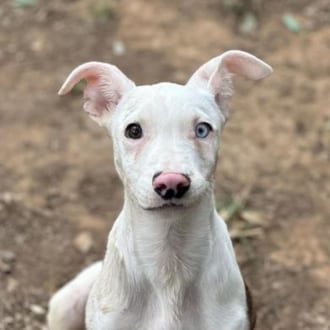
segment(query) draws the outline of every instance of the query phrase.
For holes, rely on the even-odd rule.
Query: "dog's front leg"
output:
[[[48,322],[48,326],[50,330],[85,330],[85,309],[88,296],[91,289],[101,271],[102,264],[101,262],[97,262],[85,269],[72,280],[57,292],[54,295],[51,299],[49,305],[49,310],[47,318]]]
[[[127,224],[127,217],[123,212],[115,222],[108,238],[107,249],[103,264],[103,267],[98,278],[89,295],[86,310],[86,329],[91,330],[126,330],[141,329],[140,324],[147,303],[146,301],[149,294],[144,285],[143,274],[135,258],[134,245],[130,230]]]

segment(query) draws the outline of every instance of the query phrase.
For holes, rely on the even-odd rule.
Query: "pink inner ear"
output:
[[[272,73],[272,68],[267,64],[251,54],[237,50],[232,50],[226,52],[219,56],[212,59],[203,65],[195,72],[187,83],[187,85],[203,88],[213,87],[213,90],[216,90],[222,86],[224,87],[223,81],[230,83],[230,74],[237,74],[245,77],[249,79],[257,80],[265,78]]]
[[[84,110],[89,114],[93,116],[100,117],[104,111],[108,111],[110,107],[109,103],[100,91],[100,87],[98,85],[98,80],[95,78],[91,78],[93,79],[88,79],[87,85],[85,89],[84,90]]]
[[[240,51],[229,51],[225,53],[224,52],[222,62],[229,72],[243,76],[249,79],[256,80],[262,79],[266,77],[272,73],[272,68],[267,64],[256,57],[248,53]]]
[[[84,97],[85,101],[84,106],[84,110],[95,120],[101,125],[105,114],[116,107],[124,93],[136,85],[124,75],[119,69],[112,65],[99,62],[90,62],[81,65],[74,70],[68,77],[61,88],[58,94],[63,95],[69,92],[80,80],[85,79],[87,84],[84,90]]]

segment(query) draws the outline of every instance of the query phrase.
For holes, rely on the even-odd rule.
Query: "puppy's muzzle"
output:
[[[169,200],[175,198],[182,198],[189,189],[190,185],[190,181],[189,177],[184,174],[180,173],[172,172],[158,172],[153,176],[152,183],[154,190],[161,198],[165,200]]]

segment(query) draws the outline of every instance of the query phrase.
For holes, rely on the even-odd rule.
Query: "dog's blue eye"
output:
[[[197,138],[206,138],[212,130],[212,129],[211,125],[205,122],[201,122],[203,123],[198,123],[195,128],[195,134]]]
[[[142,137],[143,133],[143,131],[141,127],[138,123],[132,123],[127,126],[125,132],[125,136],[128,138],[135,139],[139,139]]]

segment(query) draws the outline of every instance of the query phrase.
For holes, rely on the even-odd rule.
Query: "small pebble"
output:
[[[77,248],[77,250],[84,254],[89,252],[91,249],[93,245],[93,240],[91,234],[88,232],[84,231],[84,232],[79,233],[76,237],[73,242],[75,247]]]
[[[16,257],[15,253],[11,251],[7,250],[0,250],[0,259],[6,263],[11,263],[15,261]]]
[[[244,17],[242,22],[239,28],[241,33],[246,34],[252,34],[257,30],[258,26],[258,22],[256,16],[252,13],[246,13]]]
[[[3,192],[0,196],[0,200],[6,205],[10,205],[21,200],[21,196],[20,196],[17,194],[10,192]]]
[[[3,323],[6,325],[10,325],[14,323],[14,318],[10,316],[6,316],[5,318],[4,316]]]
[[[13,278],[9,277],[8,279],[7,286],[6,288],[9,293],[10,293],[14,292],[17,288],[19,284],[17,280]]]
[[[126,47],[124,43],[120,40],[114,40],[112,46],[112,51],[115,56],[121,56],[125,55],[126,51]]]
[[[41,316],[45,315],[45,310],[42,306],[34,304],[31,304],[29,308],[32,313],[37,316]]]

